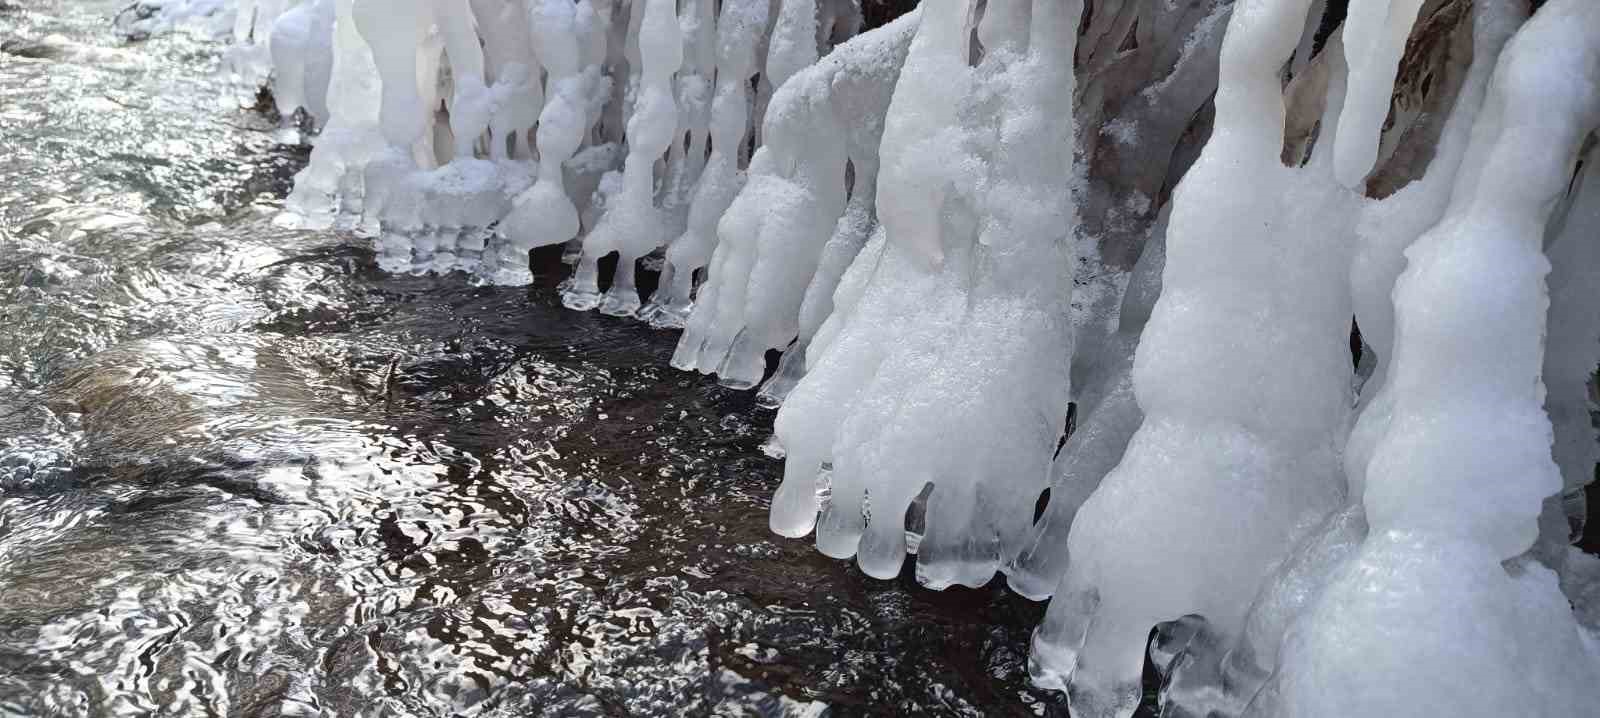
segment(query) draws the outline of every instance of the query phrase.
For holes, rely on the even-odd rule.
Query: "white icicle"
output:
[[[1583,489],[1593,481],[1596,464],[1600,462],[1600,445],[1592,416],[1600,410],[1591,387],[1600,361],[1600,150],[1591,149],[1572,195],[1572,200],[1559,227],[1554,227],[1547,251],[1553,266],[1549,279],[1550,304],[1545,361],[1542,375],[1547,391],[1544,404],[1554,427],[1554,457],[1564,479],[1564,495],[1572,498],[1578,511],[1576,526],[1582,527]]]
[[[1347,505],[1312,529],[1286,560],[1264,581],[1252,603],[1241,632],[1231,645],[1216,636],[1193,642],[1168,672],[1165,704],[1171,708],[1194,715],[1239,716],[1278,666],[1278,651],[1285,632],[1356,551],[1368,533],[1359,482],[1365,479],[1361,476],[1348,476]],[[1382,347],[1380,361],[1387,363],[1392,347],[1392,284],[1404,263],[1403,248],[1443,213],[1472,121],[1478,113],[1489,74],[1501,47],[1524,16],[1511,0],[1484,0],[1475,6],[1473,17],[1472,62],[1444,129],[1439,149],[1425,175],[1384,200],[1367,200],[1357,221],[1358,249],[1351,275],[1357,318],[1369,341]],[[1329,51],[1339,52],[1340,34],[1330,39]],[[1375,375],[1366,385],[1375,392],[1382,379]],[[1355,446],[1347,446],[1347,460]]]
[[[636,0],[635,13],[639,13],[638,3],[644,3],[638,37],[641,77],[634,110],[628,119],[629,151],[624,165],[622,190],[584,241],[583,255],[571,283],[563,294],[563,303],[570,308],[584,310],[598,308],[604,313],[621,316],[632,315],[641,305],[634,282],[635,262],[665,242],[665,223],[655,199],[656,178],[655,165],[677,135],[678,110],[672,92],[672,78],[683,61],[683,42],[674,0]],[[614,252],[620,255],[610,288],[602,299],[599,290],[598,260]]]
[[[1285,115],[1279,69],[1296,47],[1310,1],[1239,0],[1223,41],[1214,133],[1173,197],[1162,292],[1138,347],[1133,370],[1134,391],[1145,415],[1122,460],[1075,515],[1068,542],[1070,564],[1033,643],[1031,673],[1040,684],[1068,690],[1074,714],[1092,718],[1132,715],[1140,700],[1140,678],[1147,633],[1158,623],[1198,614],[1224,642],[1239,634],[1247,605],[1264,577],[1305,529],[1336,506],[1342,493],[1338,452],[1350,401],[1348,284],[1332,267],[1346,266],[1355,198],[1336,184],[1326,152],[1301,171],[1280,164]],[[1337,135],[1333,113],[1326,113],[1322,132]]]
[[[509,241],[493,281],[504,284],[524,284],[531,280],[527,266],[527,252],[534,247],[563,243],[577,236],[579,228],[578,210],[566,192],[562,164],[578,150],[588,125],[586,109],[587,99],[585,80],[580,74],[580,52],[577,29],[577,7],[568,0],[535,0],[530,9],[530,19],[537,57],[547,73],[545,105],[539,119],[536,140],[540,158],[537,178],[531,188],[516,198],[512,212],[501,222],[501,231]]]
[[[476,143],[489,126],[493,112],[491,99],[486,80],[485,60],[474,14],[467,0],[434,0],[434,17],[442,35],[454,86],[449,105],[450,125],[454,139],[454,155],[458,158],[472,158]]]
[[[765,65],[766,80],[770,82],[775,92],[792,77],[803,69],[815,63],[818,57],[816,41],[817,0],[779,0],[781,3],[768,44],[768,52]]]
[[[293,7],[277,19],[271,30],[271,50],[274,78],[274,101],[281,116],[287,121],[302,106],[318,125],[328,120],[327,96],[332,62],[331,36],[335,15],[334,0],[313,0]]]
[[[286,202],[287,213],[278,221],[289,226],[321,228],[330,226],[343,215],[360,217],[365,193],[364,170],[369,159],[383,149],[385,143],[378,125],[381,89],[371,52],[359,34],[353,16],[354,0],[335,0],[336,10],[332,39],[333,59],[326,103],[330,116],[314,148],[308,166],[296,174],[294,188]]]
[[[923,291],[927,278],[906,265],[908,258],[886,248],[861,253],[856,264],[870,263],[870,279],[863,276],[862,293],[849,314],[834,315],[826,353],[818,354],[813,368],[780,409],[773,429],[786,452],[784,480],[772,502],[769,526],[780,535],[799,537],[810,533],[816,525],[819,507],[819,473],[830,460],[837,431],[861,391],[907,326],[893,318],[909,315]],[[955,147],[959,133],[952,123],[916,122],[931,111],[953,121],[954,108],[936,92],[948,91],[951,97],[965,96],[970,74],[964,59],[967,3],[963,0],[931,0],[921,9],[922,17],[888,110],[880,155],[884,168],[879,180],[880,232],[889,244],[912,242],[893,238],[896,231],[884,215],[896,186],[887,179],[896,144],[909,144],[924,131],[944,132],[943,148]],[[931,165],[941,155],[936,152],[919,157]],[[941,177],[950,171],[943,165],[933,165]],[[845,540],[849,554],[854,552],[854,540]],[[906,154],[908,164],[920,158],[914,153]],[[928,242],[939,245],[936,233]]]
[[[353,12],[354,20],[371,53],[381,84],[380,124],[385,138],[392,147],[409,152],[414,143],[421,139],[426,127],[428,110],[418,89],[417,77],[418,55],[430,23],[430,13],[421,0],[357,0]]]
[[[1551,429],[1541,384],[1549,263],[1540,250],[1551,206],[1566,190],[1578,148],[1600,121],[1600,8],[1588,0],[1551,0],[1513,37],[1500,58],[1470,141],[1480,160],[1474,177],[1461,177],[1445,217],[1407,251],[1409,264],[1396,285],[1396,354],[1391,371],[1394,413],[1371,461],[1363,500],[1372,530],[1366,542],[1294,628],[1286,642],[1276,688],[1258,697],[1254,715],[1306,718],[1359,715],[1572,716],[1588,714],[1600,699],[1595,656],[1588,654],[1554,573],[1534,561],[1512,560],[1533,545],[1544,500],[1563,489],[1551,452]]]
[[[672,361],[675,367],[717,373],[725,385],[747,389],[762,378],[766,350],[786,348],[800,333],[801,306],[823,254],[845,211],[847,168],[853,144],[868,171],[876,161],[862,148],[874,146],[881,124],[858,118],[879,115],[887,105],[915,25],[913,17],[857,38],[784,83],[769,105],[764,135],[768,141],[753,161],[749,181],[723,217],[708,280]],[[863,243],[871,225],[850,230],[860,234],[850,254]],[[851,257],[843,257],[838,272]]]
[[[989,51],[977,69],[966,65],[969,31],[964,2],[927,6],[889,110],[883,150],[912,142],[919,120],[931,111],[965,119],[942,130],[959,153],[919,159],[944,177],[950,212],[909,226],[884,222],[887,245],[870,245],[855,261],[869,277],[851,268],[838,290],[840,313],[817,332],[817,361],[781,408],[775,428],[788,456],[785,481],[773,503],[772,526],[781,533],[803,533],[815,521],[818,469],[831,462],[830,497],[817,525],[818,548],[831,556],[856,556],[865,573],[884,578],[898,573],[907,549],[903,519],[907,506],[931,482],[926,533],[918,550],[918,578],[932,586],[983,584],[1021,546],[1064,419],[1071,344],[1068,297],[1073,213],[1068,185],[1072,177],[1072,61],[1079,5],[1035,2],[991,2],[977,30]],[[879,178],[879,214],[898,201],[924,202]],[[929,273],[923,247],[936,246],[943,261]],[[896,237],[919,226],[936,232],[930,239]]]
[[[755,49],[767,22],[768,0],[725,0],[718,23],[716,57],[716,90],[712,101],[710,123],[711,153],[695,189],[685,231],[668,247],[660,287],[652,299],[652,310],[648,318],[657,326],[683,326],[689,314],[694,274],[709,262],[715,247],[717,223],[743,185],[744,179],[737,166],[740,150],[744,143],[748,121],[748,80],[755,71]]]
[[[1381,130],[1388,113],[1395,80],[1408,36],[1425,0],[1351,0],[1344,28],[1345,56],[1350,78],[1345,105],[1339,120],[1342,131],[1334,143],[1336,176],[1342,184],[1358,191],[1377,158]]]
[[[1361,410],[1346,446],[1344,462],[1350,497],[1358,501],[1364,492],[1367,467],[1377,441],[1387,429],[1393,398],[1387,387],[1394,354],[1394,283],[1406,266],[1405,250],[1441,218],[1452,201],[1452,189],[1458,182],[1475,180],[1484,153],[1480,150],[1469,153],[1468,141],[1500,50],[1526,16],[1506,2],[1483,2],[1477,7],[1474,17],[1474,55],[1453,110],[1441,134],[1433,160],[1424,175],[1385,200],[1366,204],[1357,223],[1358,245],[1351,266],[1352,297],[1356,320],[1364,340],[1377,355],[1377,367],[1365,384],[1360,403]]]

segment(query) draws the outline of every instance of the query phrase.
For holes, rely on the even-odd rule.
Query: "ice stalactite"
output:
[[[1145,639],[1152,625],[1190,615],[1203,616],[1211,631],[1228,640],[1238,634],[1250,599],[1266,574],[1309,525],[1336,507],[1342,495],[1338,446],[1350,407],[1349,292],[1345,278],[1326,269],[1347,266],[1355,196],[1337,187],[1328,153],[1321,153],[1304,169],[1285,168],[1279,160],[1286,117],[1278,70],[1297,46],[1309,2],[1237,2],[1222,47],[1214,133],[1173,197],[1161,293],[1135,356],[1132,385],[1145,417],[1120,462],[1077,513],[1068,540],[1069,565],[1034,642],[1031,668],[1036,682],[1068,691],[1074,712],[1085,716],[1130,716],[1139,703]],[[1344,83],[1331,83],[1322,132],[1332,138]]]
[[[684,42],[684,61],[675,80],[675,99],[679,112],[679,138],[671,143],[663,170],[661,204],[672,231],[681,230],[685,224],[693,189],[706,165],[712,95],[716,63],[716,30],[714,0],[685,0],[679,13]],[[640,318],[647,319],[646,312],[641,311]]]
[[[1381,128],[1389,110],[1390,98],[1406,41],[1425,0],[1351,0],[1344,27],[1345,55],[1351,81],[1339,124],[1347,130],[1335,140],[1335,171],[1340,181],[1348,187],[1359,188],[1376,161]]]
[[[1388,379],[1394,360],[1395,310],[1391,291],[1406,265],[1405,250],[1445,215],[1456,183],[1473,180],[1481,170],[1482,151],[1468,152],[1468,141],[1500,49],[1526,16],[1503,3],[1483,3],[1474,17],[1474,58],[1455,108],[1446,125],[1427,173],[1387,200],[1367,205],[1358,224],[1359,245],[1351,267],[1351,280],[1357,323],[1378,361],[1362,392],[1359,415],[1346,446],[1345,461],[1350,496],[1357,501],[1365,491],[1366,475],[1374,447],[1388,426],[1394,398]]]
[[[1568,522],[1559,544],[1569,543],[1572,537],[1580,535],[1588,518],[1583,490],[1595,479],[1596,464],[1600,464],[1600,440],[1597,436],[1594,417],[1600,410],[1595,390],[1596,367],[1600,365],[1600,151],[1590,147],[1564,215],[1552,226],[1546,250],[1554,267],[1548,279],[1550,301],[1543,379],[1548,390],[1544,406],[1552,421],[1554,433],[1554,457],[1564,479],[1562,498]]]
[[[1077,511],[1120,460],[1129,442],[1145,417],[1134,395],[1131,375],[1134,357],[1140,338],[1161,289],[1161,274],[1165,265],[1166,216],[1155,227],[1129,279],[1118,317],[1119,329],[1100,346],[1081,348],[1099,355],[1075,386],[1075,403],[1082,417],[1053,462],[1049,501],[1026,543],[1006,568],[1009,587],[1020,594],[1040,601],[1053,593],[1066,570],[1068,555],[1063,550]]]
[[[596,64],[583,65],[585,54],[580,46],[580,10],[589,9],[588,16],[596,17],[587,2],[576,6],[564,0],[534,0],[531,9],[536,54],[547,75],[544,106],[540,115],[535,138],[539,159],[537,176],[532,186],[516,198],[513,208],[499,228],[509,241],[499,259],[501,267],[492,275],[498,284],[525,283],[529,278],[527,251],[535,247],[563,243],[578,237],[580,226],[579,208],[568,194],[563,166],[582,144],[591,122],[588,114],[589,99],[600,80]]]
[[[778,0],[779,11],[776,16],[773,29],[768,39],[768,53],[765,68],[765,78],[775,92],[797,73],[816,62],[819,55],[816,42],[817,30],[817,0]]]
[[[710,151],[695,188],[683,233],[668,246],[658,289],[642,316],[659,327],[682,327],[690,312],[695,276],[710,260],[717,242],[717,224],[745,182],[738,165],[745,141],[749,119],[749,80],[756,71],[756,47],[768,21],[769,3],[764,0],[725,0],[716,28],[716,85],[710,108]]]
[[[271,27],[270,50],[272,63],[274,99],[278,112],[286,121],[303,107],[316,126],[326,123],[329,115],[327,100],[333,62],[332,49],[324,39],[331,36],[335,17],[335,0],[310,0],[285,11]]]
[[[764,41],[766,54],[754,113],[747,112],[745,121],[759,127],[765,118],[767,94],[819,58],[818,8],[815,0],[782,0],[758,11],[753,4],[725,3],[722,19],[740,25],[722,33],[709,22],[709,6],[687,5],[679,22],[653,21],[647,4],[642,15],[636,2],[628,36],[629,88],[622,102],[630,155],[619,182],[601,183],[605,211],[583,241],[583,256],[563,295],[564,304],[575,309],[592,309],[618,316],[635,315],[663,326],[679,326],[685,321],[695,266],[682,270],[679,265],[709,262],[708,227],[731,202],[739,183],[727,183],[727,167],[712,165],[710,183],[687,201],[708,164],[705,141],[709,125],[720,121],[707,116],[708,103],[735,99],[725,92],[709,93],[710,38],[718,36],[736,73],[749,75],[742,66],[747,46],[759,52]],[[669,243],[683,245],[665,282],[666,292],[642,309],[634,284],[635,261]],[[598,261],[615,250],[619,259],[610,287],[602,297]],[[676,90],[658,101],[653,87],[668,87],[676,76]],[[651,162],[649,192],[644,192],[646,159]],[[733,160],[744,150],[738,141],[727,155]],[[732,120],[732,107],[723,107],[723,120]],[[647,113],[650,121],[637,125],[640,112]],[[670,44],[676,55],[663,54]],[[746,33],[734,40],[732,32]],[[774,6],[777,16],[767,17]]]
[[[330,116],[318,137],[308,165],[296,175],[293,189],[286,203],[287,212],[279,218],[281,223],[296,227],[321,228],[332,226],[342,217],[360,217],[365,192],[364,169],[369,159],[382,150],[384,143],[379,129],[381,92],[372,55],[355,27],[353,12],[355,0],[335,0],[335,20],[333,28],[331,75],[325,100]]]
[[[1366,514],[1361,503],[1365,471],[1347,475],[1347,505],[1320,522],[1263,582],[1250,606],[1241,632],[1230,641],[1202,625],[1175,645],[1161,702],[1173,716],[1239,716],[1275,670],[1283,633],[1357,549],[1367,534]],[[1402,250],[1442,216],[1465,151],[1466,142],[1500,48],[1524,16],[1509,2],[1479,2],[1471,24],[1471,63],[1439,140],[1439,148],[1424,175],[1385,199],[1366,201],[1359,209],[1351,284],[1355,314],[1366,338],[1378,354],[1379,371],[1365,385],[1367,397],[1379,391],[1392,350],[1393,305],[1388,298],[1404,263]],[[1342,59],[1337,34],[1317,62],[1303,69],[1307,79],[1325,68],[1324,61]],[[1346,448],[1347,472],[1350,467],[1353,446]]]
[[[224,62],[237,82],[238,98],[243,105],[252,104],[257,89],[266,83],[273,70],[273,55],[271,50],[272,28],[287,7],[287,0],[240,0],[237,5],[232,34],[233,44],[224,55]]]
[[[843,279],[813,366],[780,409],[775,432],[787,454],[784,483],[773,502],[771,526],[784,535],[803,535],[816,526],[818,548],[831,556],[855,556],[865,572],[881,578],[897,574],[908,550],[904,521],[907,508],[929,483],[925,534],[916,548],[919,579],[932,586],[983,584],[1018,549],[1031,523],[1031,508],[1047,478],[1049,460],[1064,422],[1071,337],[1069,314],[1071,258],[1073,146],[1072,62],[1081,4],[1051,2],[989,2],[973,34],[967,2],[927,3],[886,116],[878,199],[882,228]],[[973,36],[982,45],[982,60],[970,67]]]
[[[472,12],[478,20],[485,59],[485,80],[501,89],[491,107],[489,125],[488,157],[493,160],[531,159],[530,134],[545,103],[539,65],[533,51],[534,46],[527,0],[472,0]]]
[[[584,310],[598,308],[604,313],[622,316],[633,315],[640,303],[634,280],[637,260],[665,243],[664,231],[668,223],[656,201],[656,163],[678,136],[678,113],[671,82],[683,60],[683,41],[674,1],[668,0],[636,0],[635,14],[642,12],[638,34],[640,79],[633,110],[627,121],[628,152],[619,193],[607,202],[607,211],[584,240],[583,253],[574,276],[563,294],[563,303],[570,308]],[[599,259],[614,252],[619,256],[610,288],[603,297],[599,289]]]
[[[865,241],[874,224],[872,210],[882,122],[917,21],[914,14],[841,45],[820,62],[785,80],[769,105],[765,125],[765,142],[751,162],[748,182],[722,217],[709,273],[671,363],[677,368],[718,374],[725,385],[750,389],[763,377],[766,350],[785,348],[798,337],[808,343],[820,319],[813,311],[807,334],[801,328],[802,306],[809,292],[831,296],[839,277]],[[823,274],[820,264],[832,245],[830,265]],[[847,198],[846,185],[853,171],[854,195]]]
[[[1544,410],[1543,368],[1549,262],[1540,250],[1551,208],[1567,189],[1579,148],[1600,119],[1600,7],[1583,0],[1552,0],[1518,31],[1501,55],[1470,141],[1469,156],[1444,218],[1407,250],[1408,265],[1395,286],[1395,357],[1391,368],[1392,416],[1372,455],[1363,500],[1372,530],[1366,542],[1290,632],[1275,685],[1256,699],[1261,716],[1406,715],[1431,712],[1470,716],[1585,714],[1600,700],[1593,678],[1597,668],[1551,570],[1519,555],[1533,546],[1544,501],[1562,490],[1562,479],[1551,454],[1551,423]]]
[[[453,158],[472,157],[478,140],[488,128],[493,114],[491,96],[486,81],[485,59],[476,20],[467,0],[435,0],[434,13],[436,25],[441,33],[449,63],[452,92],[448,106],[449,125],[454,142]]]
[[[363,209],[367,222],[381,231],[379,264],[392,271],[495,271],[494,252],[486,252],[486,228],[510,210],[509,196],[527,186],[528,173],[524,166],[478,159],[477,148],[494,120],[495,106],[515,89],[512,78],[489,88],[486,83],[486,61],[473,8],[466,0],[378,7],[365,1],[355,5],[354,20],[373,51],[383,90],[379,126],[389,147],[368,160]],[[447,67],[450,84],[440,82]]]
[[[1076,510],[1119,459],[1142,417],[1127,379],[1137,341],[1159,289],[1168,196],[1208,131],[1201,109],[1216,89],[1217,53],[1231,5],[1222,3],[1196,5],[1130,2],[1098,5],[1078,51],[1081,76],[1077,117],[1082,126],[1100,130],[1080,133],[1079,144],[1087,163],[1087,178],[1078,189],[1084,205],[1078,226],[1073,319],[1078,347],[1072,358],[1072,385],[1078,430],[1069,436],[1054,464],[1049,503],[1025,548],[1006,569],[1010,586],[1021,594],[1041,600],[1052,593],[1065,569],[1067,554],[1062,550]]]
[[[779,406],[806,371],[810,349],[824,322],[835,310],[835,294],[843,277],[878,225],[876,211],[879,165],[878,149],[881,142],[884,117],[919,17],[915,11],[880,29],[887,36],[859,46],[868,49],[860,52],[848,43],[838,49],[842,62],[852,65],[835,76],[830,104],[836,125],[844,127],[848,199],[822,249],[799,304],[794,344],[784,352],[775,375],[762,386],[757,399],[768,406]],[[891,50],[876,44],[888,40]]]

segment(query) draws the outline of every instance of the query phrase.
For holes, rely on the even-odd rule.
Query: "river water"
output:
[[[271,222],[306,151],[279,143],[274,121],[232,99],[216,43],[181,33],[129,45],[110,31],[120,1],[0,0],[0,511],[0,715],[348,716],[523,715],[1065,715],[1062,698],[1027,687],[1026,643],[1043,607],[1008,594],[999,582],[981,590],[924,591],[909,576],[883,583],[766,531],[766,504],[780,477],[780,464],[760,453],[772,416],[743,394],[666,366],[676,334],[558,306],[559,254],[541,254],[532,288],[476,288],[462,277],[392,277],[378,272],[365,239],[282,230]]]

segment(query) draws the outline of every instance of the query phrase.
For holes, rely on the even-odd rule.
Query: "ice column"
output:
[[[1040,685],[1068,690],[1073,712],[1087,718],[1131,715],[1138,704],[1146,636],[1153,625],[1192,614],[1203,616],[1217,636],[1232,640],[1263,577],[1307,527],[1337,506],[1343,491],[1338,454],[1350,403],[1349,292],[1345,276],[1328,268],[1347,266],[1353,197],[1336,184],[1327,158],[1304,170],[1285,168],[1279,160],[1286,116],[1278,71],[1297,45],[1310,1],[1239,0],[1223,42],[1214,134],[1173,197],[1162,291],[1136,353],[1132,384],[1145,417],[1118,465],[1076,514],[1068,540],[1069,566],[1033,645],[1031,671]],[[1335,133],[1333,115],[1327,114],[1322,132]]]
[[[710,156],[696,186],[684,232],[668,246],[660,284],[651,301],[651,309],[646,318],[659,327],[682,326],[689,316],[694,276],[710,259],[717,241],[716,225],[744,183],[738,164],[749,120],[749,81],[754,72],[756,47],[767,24],[769,3],[765,0],[725,0],[717,26],[716,67],[716,88],[711,107],[710,134]]]
[[[333,61],[326,102],[330,116],[317,139],[308,165],[296,175],[293,189],[286,203],[287,212],[278,220],[285,225],[312,228],[329,228],[341,216],[361,216],[365,191],[364,170],[369,159],[384,148],[384,140],[379,128],[381,89],[371,52],[357,30],[353,12],[356,0],[335,0],[335,21],[332,29]]]
[[[434,166],[428,132],[433,122],[431,96],[436,84],[436,65],[427,55],[438,50],[427,41],[434,20],[429,5],[420,0],[357,0],[352,12],[354,21],[371,52],[381,87],[379,127],[387,147],[370,159],[365,169],[365,194],[363,208],[366,222],[381,226],[383,234],[379,242],[379,265],[390,271],[409,271],[412,267],[413,238],[408,235],[422,226],[421,188],[417,183],[415,170]]]
[[[641,78],[635,107],[627,123],[629,146],[620,193],[584,242],[583,256],[569,287],[563,293],[563,303],[570,308],[585,310],[599,307],[604,313],[622,316],[632,315],[641,304],[633,281],[636,260],[664,243],[663,229],[665,222],[655,200],[656,177],[655,165],[677,135],[678,111],[673,97],[672,78],[683,61],[683,43],[674,0],[634,0],[645,4],[638,37]],[[612,283],[603,301],[598,288],[598,260],[615,251],[620,256]]]
[[[313,0],[296,6],[281,15],[271,27],[270,51],[273,65],[273,91],[276,107],[286,122],[302,106],[318,126],[328,121],[327,97],[332,61],[330,38],[335,17],[334,0]]]
[[[1550,306],[1543,377],[1547,390],[1545,406],[1554,428],[1554,457],[1564,477],[1564,494],[1568,499],[1572,528],[1580,531],[1587,518],[1582,489],[1593,481],[1600,452],[1592,415],[1600,411],[1591,388],[1596,369],[1600,364],[1600,150],[1590,149],[1562,223],[1552,231],[1547,252],[1554,267],[1549,278]]]
[[[1424,0],[1351,0],[1344,27],[1345,56],[1350,78],[1346,101],[1339,122],[1343,131],[1335,142],[1335,171],[1342,184],[1359,190],[1362,182],[1371,170],[1378,153],[1380,131],[1388,114],[1395,80],[1409,34]]]
[[[1519,31],[1502,53],[1470,142],[1482,162],[1458,181],[1448,214],[1406,252],[1409,264],[1396,285],[1396,355],[1392,368],[1393,416],[1371,459],[1364,500],[1372,531],[1365,544],[1293,630],[1284,647],[1277,689],[1261,695],[1257,714],[1301,717],[1435,713],[1464,716],[1583,715],[1600,700],[1595,657],[1586,653],[1575,621],[1553,573],[1536,562],[1513,559],[1533,545],[1542,504],[1563,486],[1551,453],[1551,424],[1545,412],[1542,375],[1549,264],[1540,249],[1551,207],[1567,188],[1577,150],[1600,120],[1600,6],[1586,0],[1552,0]]]
[[[868,384],[907,323],[893,320],[909,315],[931,279],[909,267],[908,239],[891,243],[886,237],[902,230],[886,221],[888,191],[880,191],[879,213],[884,222],[878,232],[885,240],[874,239],[849,272],[863,275],[860,297],[851,302],[851,312],[833,317],[829,347],[779,411],[774,432],[786,452],[784,480],[772,502],[770,524],[773,532],[792,537],[805,536],[816,526],[825,464],[831,464],[834,440],[839,427],[864,385]],[[930,0],[921,8],[922,17],[889,107],[880,155],[887,169],[896,142],[936,141],[923,133],[937,134],[944,147],[957,147],[953,102],[940,102],[938,91],[943,88],[952,97],[964,97],[971,82],[965,58],[968,3],[964,0]],[[942,154],[912,155],[907,158],[928,160],[928,182],[943,192],[949,173],[948,165],[933,165]],[[847,557],[854,552],[853,540],[839,542]],[[880,190],[890,190],[895,186],[880,174]],[[851,508],[859,515],[859,497]],[[937,232],[937,227],[923,227],[924,231]]]
[[[540,157],[537,177],[532,187],[517,197],[512,210],[499,226],[508,242],[499,260],[500,268],[493,278],[499,284],[523,284],[529,281],[527,252],[534,247],[563,243],[577,236],[579,225],[578,210],[566,192],[562,164],[576,152],[588,127],[586,78],[580,72],[580,53],[577,17],[580,7],[567,0],[532,0],[531,20],[537,55],[547,74],[545,105],[539,117],[536,141]]]
[[[454,158],[469,158],[474,155],[476,143],[489,126],[493,108],[486,80],[484,55],[475,16],[467,0],[434,0],[434,17],[443,39],[450,66],[453,92],[449,106],[450,127],[454,138]]]
[[[833,80],[834,96],[829,104],[837,125],[846,128],[845,144],[851,181],[849,199],[822,251],[799,307],[798,336],[793,346],[783,354],[776,374],[761,387],[757,400],[770,407],[779,406],[805,373],[811,346],[825,321],[835,310],[834,296],[844,274],[878,225],[876,214],[878,151],[883,131],[883,120],[920,15],[914,11],[879,30],[887,34],[865,46],[892,39],[892,50],[873,49],[871,53],[849,49],[855,46],[847,42],[834,51],[846,54],[850,67]]]
[[[1367,534],[1366,516],[1361,501],[1364,466],[1361,475],[1348,476],[1347,506],[1321,522],[1264,582],[1250,607],[1242,631],[1231,645],[1203,630],[1173,662],[1163,693],[1164,710],[1180,716],[1239,716],[1275,670],[1284,632],[1359,547]],[[1524,16],[1510,0],[1486,0],[1475,5],[1472,18],[1472,58],[1442,133],[1437,151],[1425,174],[1386,199],[1365,201],[1357,221],[1358,248],[1351,273],[1356,316],[1368,343],[1378,347],[1381,374],[1392,355],[1392,286],[1404,263],[1403,249],[1442,215],[1491,71],[1501,47]],[[1339,53],[1340,35],[1333,36],[1324,52]],[[1375,393],[1383,379],[1375,375],[1365,387]]]
[[[705,166],[714,74],[717,31],[712,0],[685,0],[680,16],[685,48],[685,58],[675,83],[676,102],[680,115],[680,139],[671,143],[663,180],[661,205],[668,215],[673,233],[681,232],[689,207],[692,189]]]
[[[380,125],[384,136],[390,146],[409,153],[413,145],[420,140],[426,128],[428,110],[418,89],[418,54],[431,20],[431,14],[421,0],[357,0],[353,12],[353,18],[369,48],[381,83]]]
[[[866,573],[883,578],[898,574],[907,549],[904,519],[907,507],[930,483],[925,535],[918,548],[918,579],[935,587],[986,582],[1023,541],[1064,420],[1071,341],[1069,311],[1073,210],[1069,189],[1073,168],[1072,57],[1081,4],[1053,2],[990,2],[980,18],[976,33],[986,52],[977,69],[969,66],[968,2],[927,3],[886,118],[878,202],[885,240],[872,240],[840,283],[838,313],[818,332],[816,362],[782,407],[775,428],[787,455],[785,481],[773,503],[772,527],[782,534],[804,534],[816,522],[818,548],[831,556],[855,556]],[[929,195],[939,198],[924,217],[904,205],[924,206]],[[830,495],[817,519],[819,479]]]
[[[781,4],[768,44],[768,52],[765,70],[766,80],[771,83],[774,92],[781,88],[788,80],[803,69],[815,63],[818,58],[816,38],[817,32],[817,0],[780,0]]]
[[[768,107],[764,136],[767,141],[752,161],[749,181],[723,217],[709,275],[672,361],[675,368],[717,372],[726,386],[750,388],[763,376],[766,350],[786,348],[798,335],[802,303],[819,267],[821,256],[840,224],[846,205],[847,166],[853,143],[866,171],[876,166],[874,141],[883,126],[869,118],[883,116],[915,24],[904,20],[845,43],[821,61],[784,82]],[[834,250],[852,254],[835,260],[839,274],[870,232],[870,215],[842,225],[846,235]],[[857,188],[862,190],[862,176],[856,175]]]
[[[1135,398],[1131,375],[1134,355],[1161,288],[1161,276],[1166,260],[1165,236],[1171,204],[1166,205],[1130,277],[1119,315],[1118,331],[1106,339],[1106,347],[1083,347],[1081,351],[1097,351],[1106,359],[1093,363],[1081,386],[1075,386],[1075,398],[1081,420],[1053,463],[1050,500],[1025,545],[1006,569],[1009,586],[1018,593],[1038,601],[1050,597],[1066,570],[1068,556],[1064,548],[1076,512],[1100,484],[1101,479],[1117,465],[1144,416]]]
[[[527,0],[473,0],[472,5],[482,37],[486,66],[486,79],[497,87],[490,122],[489,159],[508,160],[514,153],[520,157],[531,157],[528,133],[536,124],[544,103],[542,84],[535,55]]]
[[[1425,174],[1387,199],[1365,205],[1357,224],[1358,244],[1350,272],[1356,321],[1364,340],[1377,356],[1375,370],[1364,386],[1360,401],[1360,412],[1346,446],[1344,462],[1350,500],[1359,501],[1365,489],[1366,474],[1375,444],[1387,429],[1394,398],[1387,379],[1393,365],[1395,308],[1392,297],[1395,282],[1406,266],[1405,250],[1420,236],[1439,221],[1452,201],[1452,189],[1458,182],[1471,182],[1481,175],[1482,148],[1468,149],[1468,141],[1499,52],[1526,16],[1506,2],[1482,2],[1474,10],[1473,60],[1457,99],[1457,103],[1442,132],[1434,158]]]

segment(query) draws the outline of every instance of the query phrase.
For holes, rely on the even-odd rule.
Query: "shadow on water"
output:
[[[362,239],[278,230],[270,222],[305,151],[275,145],[272,122],[233,103],[215,45],[182,33],[122,46],[106,30],[119,2],[0,2],[0,154],[0,715],[867,715],[871,714],[1064,715],[1060,698],[1027,688],[1026,640],[1043,609],[1002,589],[923,591],[908,577],[883,583],[766,532],[766,504],[782,468],[759,451],[772,419],[751,397],[666,366],[676,334],[559,307],[553,288],[565,272],[555,252],[541,254],[532,288],[476,288],[460,277],[382,276]]]

